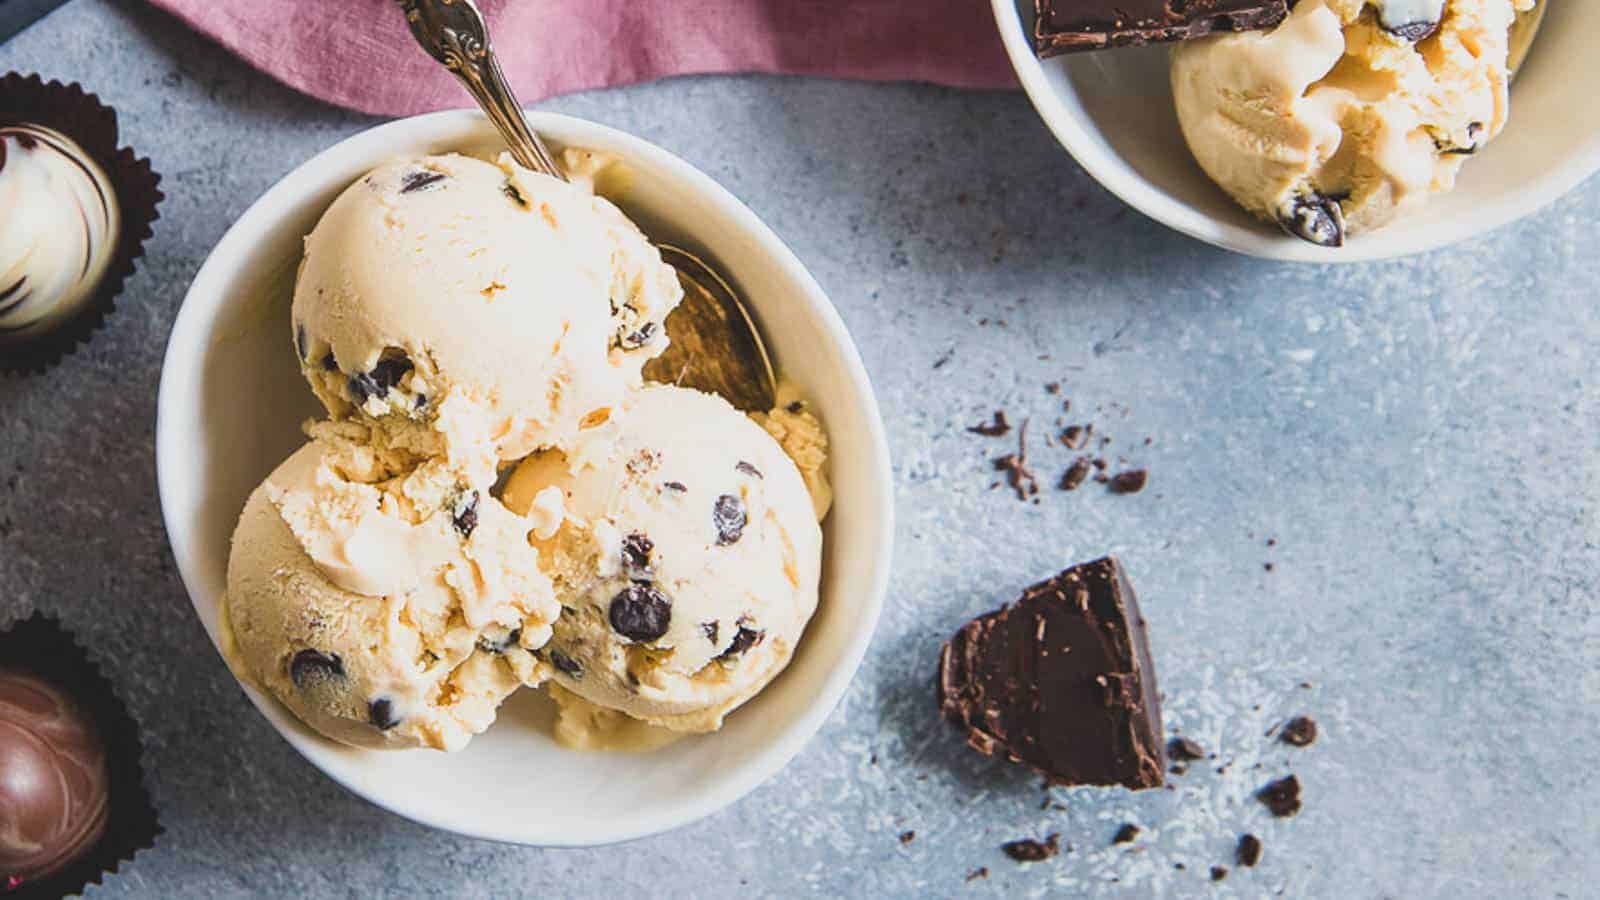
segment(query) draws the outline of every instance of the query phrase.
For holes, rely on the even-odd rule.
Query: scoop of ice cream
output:
[[[1302,0],[1276,30],[1213,37],[1180,45],[1172,53],[1171,77],[1179,121],[1193,154],[1206,173],[1246,209],[1313,243],[1339,247],[1346,235],[1378,228],[1453,186],[1462,162],[1503,130],[1508,114],[1507,36],[1518,11],[1530,8],[1535,0]]]
[[[374,421],[421,455],[489,453],[507,461],[544,446],[569,447],[583,429],[604,423],[625,390],[639,382],[642,365],[665,348],[666,334],[660,323],[682,298],[675,274],[639,230],[611,203],[592,194],[588,181],[570,184],[520,168],[503,155],[497,164],[454,154],[390,163],[369,173],[339,195],[308,238],[292,304],[296,346],[306,377],[332,415]]]
[[[383,748],[424,747],[456,750],[493,721],[498,704],[518,685],[542,681],[544,667],[531,653],[547,640],[560,607],[528,536],[537,527],[467,481],[442,458],[428,459],[407,472],[393,473],[369,445],[336,428],[318,428],[317,438],[290,457],[250,497],[235,533],[229,564],[226,607],[234,666],[322,734],[348,744]]]
[[[757,693],[786,666],[817,604],[821,545],[817,515],[799,470],[771,435],[719,397],[679,387],[656,385],[631,393],[609,425],[588,433],[568,454],[550,450],[527,459],[508,481],[504,497],[511,510],[525,510],[552,487],[559,488],[566,522],[541,551],[564,607],[550,644],[540,654],[550,662],[559,685],[591,702],[676,731],[701,732],[719,729],[725,715]]]
[[[6,211],[0,217],[0,342],[45,333],[78,312],[91,298],[114,258],[122,214],[107,174],[81,147],[61,133],[38,125],[16,124],[0,127],[0,210]]]

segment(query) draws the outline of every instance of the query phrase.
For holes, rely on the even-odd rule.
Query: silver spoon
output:
[[[766,412],[776,405],[777,384],[774,368],[753,317],[731,284],[701,257],[678,246],[657,243],[664,260],[675,268],[684,290],[684,301],[665,323],[671,344],[665,353],[646,367],[645,375],[657,381],[674,382],[720,394],[740,410]],[[454,74],[502,134],[515,161],[530,170],[567,180],[555,157],[529,125],[493,52],[484,18],[472,0],[398,0],[414,37],[426,52]]]

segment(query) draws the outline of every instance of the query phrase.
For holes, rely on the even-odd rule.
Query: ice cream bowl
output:
[[[1324,248],[1293,237],[1243,211],[1203,173],[1185,144],[1173,106],[1166,47],[1130,48],[1038,59],[1032,45],[1035,0],[991,0],[1001,36],[1020,81],[1047,126],[1081,166],[1106,189],[1151,218],[1188,235],[1226,249],[1263,258],[1327,263],[1378,260],[1433,250],[1492,231],[1543,208],[1600,170],[1600,108],[1585,93],[1589,79],[1600,76],[1600,58],[1587,49],[1584,36],[1600,25],[1600,4],[1552,3],[1531,53],[1512,84],[1510,117],[1504,131],[1462,167],[1455,189],[1379,230],[1351,236],[1342,248]]]
[[[830,300],[790,250],[745,206],[700,171],[654,145],[597,124],[552,114],[530,113],[533,125],[555,144],[608,152],[623,160],[626,176],[605,191],[653,237],[695,247],[711,255],[745,294],[784,376],[810,399],[833,440],[830,473],[837,498],[825,524],[821,602],[788,669],[761,694],[730,716],[722,730],[644,753],[588,753],[563,749],[550,736],[551,707],[541,691],[523,690],[509,699],[493,726],[461,752],[356,750],[327,740],[309,730],[276,701],[241,682],[248,697],[286,740],[310,762],[358,795],[419,823],[475,837],[542,846],[584,846],[634,839],[687,824],[727,806],[778,771],[801,750],[841,699],[866,651],[885,596],[892,545],[892,482],[885,434],[872,389],[857,351]],[[197,614],[213,642],[222,648],[221,614],[231,531],[251,489],[302,441],[298,423],[320,411],[296,364],[288,304],[303,239],[338,192],[377,164],[399,157],[449,151],[490,154],[497,146],[493,129],[478,112],[451,111],[394,122],[351,137],[295,169],[253,204],[221,240],[197,274],[176,321],[165,360],[158,410],[157,449],[161,503],[176,562]]]

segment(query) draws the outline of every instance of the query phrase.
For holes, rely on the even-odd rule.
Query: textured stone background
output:
[[[121,109],[127,138],[166,174],[164,217],[110,331],[47,377],[0,381],[0,621],[39,608],[61,615],[97,652],[146,728],[152,784],[168,833],[96,895],[1019,896],[1582,897],[1600,883],[1600,795],[1580,766],[1600,748],[1600,362],[1599,181],[1521,224],[1446,252],[1387,264],[1325,269],[1263,263],[1211,250],[1141,218],[1100,189],[1056,146],[1021,95],[765,78],[699,78],[553,100],[547,107],[613,124],[666,146],[721,179],[791,243],[838,303],[881,393],[894,453],[900,522],[891,594],[874,646],[846,701],[791,767],[732,808],[688,830],[615,848],[553,852],[468,841],[420,828],[352,797],[304,763],[247,704],[194,619],[169,559],[156,500],[152,439],[158,369],[167,332],[192,274],[231,221],[269,184],[316,151],[371,124],[280,89],[136,2],[77,0],[0,48],[0,67],[80,80]],[[1222,757],[1157,792],[1057,791],[1048,810],[1034,778],[969,753],[935,717],[929,681],[939,644],[959,623],[1067,564],[1111,551],[1126,559],[1143,593],[1172,730],[1191,734]],[[989,488],[988,460],[1005,446],[963,430],[998,408],[1049,425],[1059,403],[1043,386],[1059,379],[1079,412],[1153,475],[1140,496],[1047,490],[1036,507]],[[1287,770],[1303,779],[1307,808],[1294,820],[1272,821],[1249,793]],[[1074,848],[1051,862],[1021,867],[998,852],[1001,841],[1055,831]],[[1247,829],[1266,840],[1263,864],[1212,886],[1206,873]],[[1316,715],[1325,735],[1312,749],[1288,750],[1263,736],[1287,714]],[[1053,481],[1070,456],[1035,444],[1040,475]],[[1134,845],[1108,846],[1123,821],[1145,828]]]

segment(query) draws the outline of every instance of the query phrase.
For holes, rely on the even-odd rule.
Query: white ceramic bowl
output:
[[[837,496],[826,530],[821,605],[788,669],[764,693],[731,716],[723,730],[646,754],[592,754],[564,750],[547,737],[551,710],[541,692],[521,691],[504,706],[498,722],[461,753],[357,751],[320,738],[272,699],[246,687],[250,699],[296,749],[335,780],[368,800],[421,823],[472,836],[542,846],[592,845],[641,837],[692,822],[733,802],[786,764],[814,733],[843,695],[868,646],[885,594],[892,546],[892,481],[884,429],[863,364],[835,309],[797,258],[748,208],[698,170],[654,145],[608,128],[568,117],[532,112],[532,126],[556,143],[616,153],[634,173],[619,202],[650,235],[706,249],[744,291],[782,369],[814,402],[833,439],[831,473]],[[164,517],[181,576],[208,634],[216,641],[231,532],[250,490],[302,441],[298,424],[321,411],[295,365],[289,334],[291,285],[303,238],[338,192],[370,168],[393,157],[457,150],[488,152],[497,145],[491,128],[477,112],[453,111],[394,122],[352,137],[301,165],[258,200],[226,234],[198,273],[178,316],[166,355],[159,400],[156,457]]]
[[[1289,236],[1245,213],[1206,177],[1187,150],[1173,107],[1165,47],[1131,48],[1038,60],[1031,45],[1035,0],[992,0],[1001,36],[1021,82],[1048,127],[1089,174],[1117,196],[1145,214],[1185,234],[1227,249],[1266,258],[1323,262],[1351,262],[1387,258],[1431,250],[1487,232],[1542,208],[1600,169],[1600,106],[1592,95],[1600,73],[1600,56],[1588,42],[1600,27],[1600,2],[1552,2],[1532,52],[1513,85],[1510,124],[1488,147],[1466,163],[1453,193],[1435,198],[1421,210],[1376,232],[1352,237],[1342,249],[1322,248]]]

